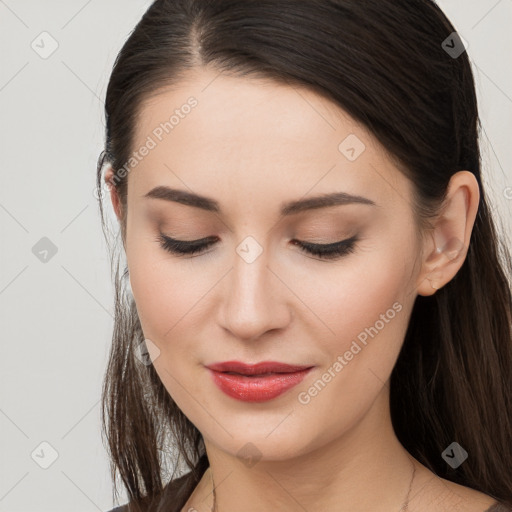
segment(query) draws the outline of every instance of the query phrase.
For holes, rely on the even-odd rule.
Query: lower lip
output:
[[[277,373],[266,376],[258,377],[252,377],[241,375],[231,374],[210,370],[214,382],[224,393],[233,398],[247,402],[264,402],[276,398],[301,382],[312,368],[308,368],[300,371],[289,373]]]

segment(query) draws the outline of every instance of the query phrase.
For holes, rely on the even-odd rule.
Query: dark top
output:
[[[484,512],[512,512],[512,508],[498,502],[497,502]]]
[[[496,503],[489,508],[482,512],[512,512],[512,508],[502,504],[497,501]],[[107,512],[128,512],[128,510],[127,505],[123,505],[115,508]]]

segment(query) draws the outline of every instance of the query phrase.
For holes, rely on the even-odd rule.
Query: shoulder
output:
[[[127,505],[123,505],[110,510],[107,512],[126,512],[128,511],[128,507]]]
[[[415,511],[422,512],[430,512],[435,509],[438,512],[512,512],[512,510],[504,504],[498,502],[496,498],[474,489],[437,476],[429,470],[421,468],[417,476],[417,485],[419,490],[414,494],[410,504]]]
[[[489,495],[469,487],[463,486],[450,481],[444,480],[445,485],[449,485],[453,496],[458,497],[455,501],[461,510],[472,512],[512,512],[511,508],[500,502],[495,498]]]

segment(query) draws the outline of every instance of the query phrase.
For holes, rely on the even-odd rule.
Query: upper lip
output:
[[[248,364],[237,361],[227,361],[208,365],[207,366],[208,368],[215,371],[224,372],[232,372],[244,375],[256,375],[268,373],[291,373],[311,368],[311,366],[303,365],[292,365],[280,362],[265,361],[254,364]]]

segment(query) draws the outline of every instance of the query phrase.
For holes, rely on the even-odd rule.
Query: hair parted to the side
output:
[[[403,347],[391,377],[391,408],[393,425],[400,441],[411,454],[439,476],[484,492],[512,506],[512,392],[509,378],[512,374],[512,262],[505,238],[500,241],[482,183],[479,143],[480,127],[473,75],[467,52],[454,59],[443,50],[442,43],[455,29],[432,0],[155,0],[134,29],[117,57],[106,93],[106,144],[98,163],[97,183],[102,225],[109,244],[102,202],[103,173],[106,163],[118,171],[130,160],[137,114],[142,101],[165,86],[182,81],[191,69],[206,66],[240,78],[263,77],[282,83],[305,86],[333,101],[373,133],[414,185],[414,212],[420,230],[438,212],[451,177],[459,170],[468,170],[476,176],[481,192],[479,208],[465,261],[455,278],[431,297],[417,297]],[[115,288],[115,324],[102,397],[103,432],[107,441],[116,496],[116,474],[120,475],[134,511],[155,510],[163,489],[163,460],[174,450],[192,471],[165,510],[179,511],[208,466],[201,434],[173,402],[152,365],[145,366],[136,360],[135,348],[144,338],[133,299],[127,291],[127,267],[120,275],[117,251],[110,247]],[[454,440],[464,447],[470,456],[457,470],[452,470],[440,455]],[[127,177],[125,172],[114,183],[126,213]],[[125,240],[126,216],[121,224],[121,239]]]

